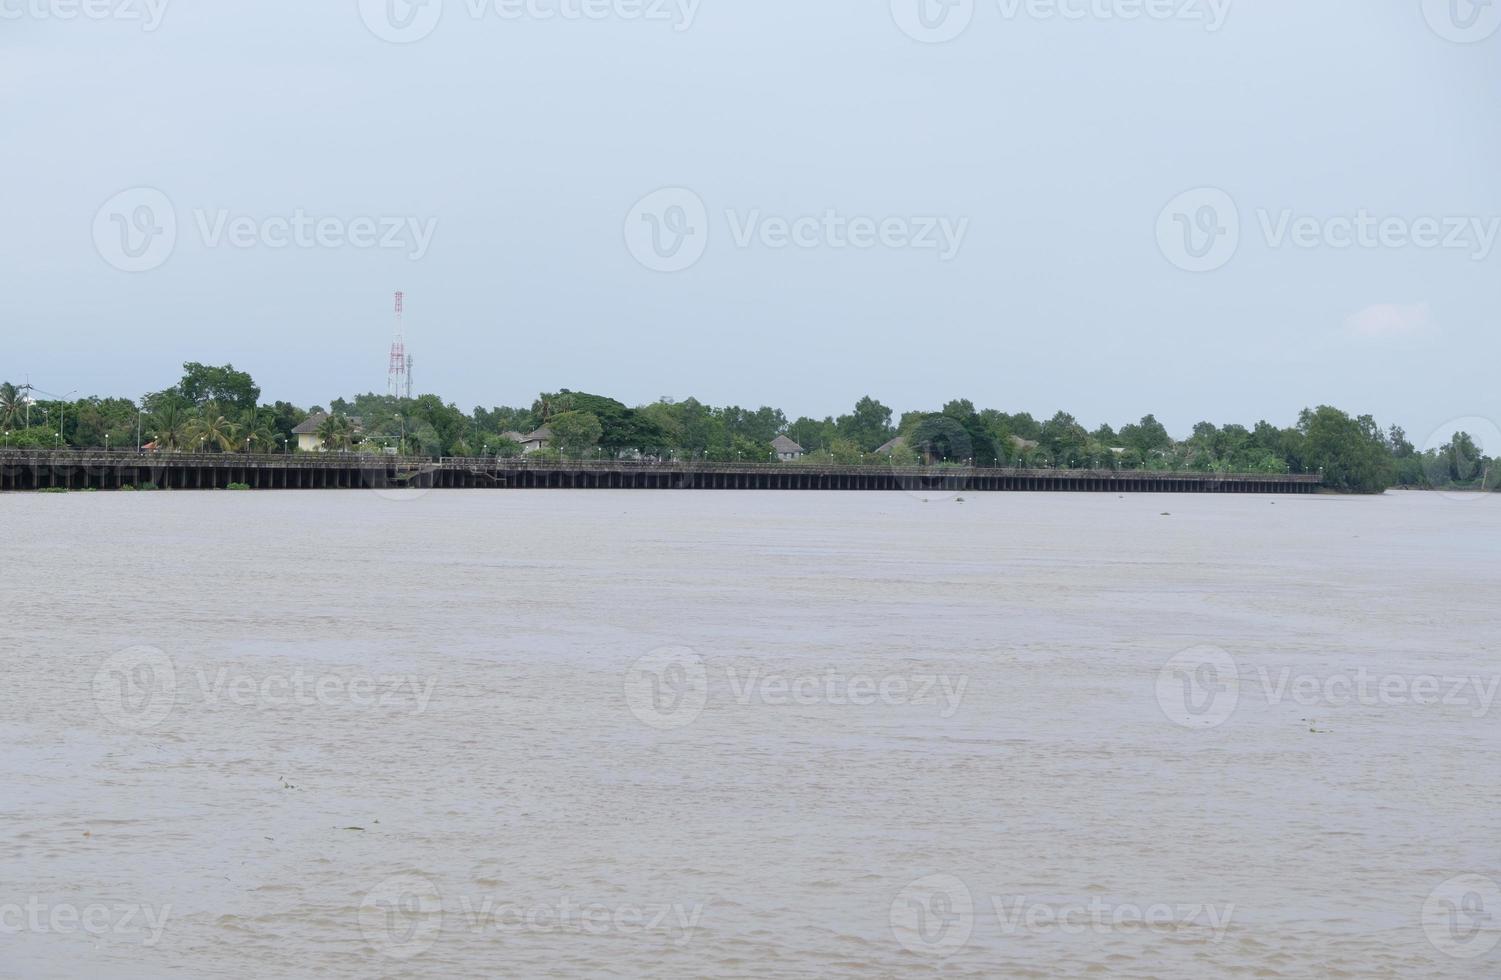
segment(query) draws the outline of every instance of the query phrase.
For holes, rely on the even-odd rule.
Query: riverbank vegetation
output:
[[[539,395],[529,407],[477,407],[467,413],[431,394],[413,398],[366,394],[305,408],[281,400],[265,404],[251,376],[232,367],[189,363],[177,385],[136,400],[111,396],[64,400],[9,382],[0,384],[0,422],[5,448],[105,448],[124,451],[281,453],[299,451],[295,427],[318,415],[313,441],[321,451],[349,451],[424,456],[514,456],[523,453],[522,438],[545,428],[544,458],[694,458],[728,462],[775,461],[772,441],[782,435],[799,444],[804,455],[786,465],[816,463],[1133,469],[1206,472],[1321,473],[1328,488],[1350,492],[1378,492],[1392,486],[1496,490],[1501,482],[1501,469],[1469,433],[1458,432],[1443,445],[1419,451],[1399,426],[1382,427],[1369,415],[1353,416],[1327,405],[1304,410],[1292,426],[1200,423],[1176,439],[1151,414],[1117,429],[1106,423],[1091,430],[1063,410],[1046,420],[984,408],[959,398],[933,410],[913,410],[899,414],[868,395],[839,417],[789,419],[779,408],[713,407],[690,398],[631,407],[606,396],[566,390]]]

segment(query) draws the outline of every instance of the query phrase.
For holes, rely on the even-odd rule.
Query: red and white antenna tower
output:
[[[390,348],[388,374],[388,395],[399,397],[403,396],[410,397],[410,388],[408,362],[405,350],[403,330],[403,292],[397,291],[395,295],[395,338]]]

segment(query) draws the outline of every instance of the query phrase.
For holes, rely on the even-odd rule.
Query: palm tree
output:
[[[237,445],[243,450],[248,444],[251,451],[271,452],[275,443],[276,435],[270,423],[259,409],[249,409],[241,417]]]
[[[346,417],[337,415],[328,415],[319,425],[317,434],[325,449],[331,450],[344,451],[348,449],[352,443],[353,435],[353,426]]]
[[[17,428],[16,422],[24,413],[24,401],[17,386],[10,382],[0,383],[0,428],[9,430]]]
[[[227,419],[217,402],[209,402],[202,407],[197,416],[188,423],[186,433],[189,445],[214,451],[228,452],[234,448],[239,427]]]
[[[175,399],[165,399],[159,404],[151,416],[152,427],[149,431],[158,450],[172,452],[181,450],[188,441],[189,418],[182,403]]]

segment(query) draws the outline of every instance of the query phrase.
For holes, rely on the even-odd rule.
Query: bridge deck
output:
[[[621,461],[550,461],[448,458],[431,460],[335,453],[283,455],[199,454],[69,451],[47,452],[0,450],[0,490],[87,489],[111,490],[149,485],[164,489],[222,489],[237,483],[256,489],[468,489],[491,488],[816,490],[948,492],[1029,491],[1119,492],[1315,493],[1323,480],[1316,474],[1243,474],[1125,470],[1078,470],[962,467],[834,466],[805,463],[732,463]]]

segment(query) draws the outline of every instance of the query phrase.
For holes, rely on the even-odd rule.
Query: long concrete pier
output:
[[[1320,475],[1199,473],[1134,470],[1079,470],[860,465],[714,463],[691,461],[538,461],[526,459],[420,459],[335,453],[303,453],[292,455],[199,454],[69,451],[41,451],[0,450],[0,491],[160,489],[164,490],[253,489],[686,489],[953,492],[1016,491],[1287,494],[1317,492],[1322,481]]]

